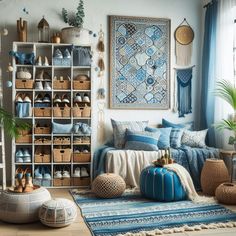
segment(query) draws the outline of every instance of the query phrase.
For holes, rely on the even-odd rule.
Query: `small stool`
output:
[[[96,177],[92,184],[92,190],[95,194],[97,196],[101,198],[112,198],[119,197],[122,195],[126,188],[126,184],[122,177],[118,176],[120,175],[109,173],[105,173],[107,174],[102,174]]]
[[[59,198],[55,198],[44,203],[41,207],[39,211],[39,218],[42,224],[47,225],[47,226],[56,228],[60,227],[64,227],[69,225],[75,221],[77,214],[77,208],[75,204],[71,201],[67,199]]]
[[[213,159],[207,159],[202,169],[201,176],[201,182],[202,192],[205,194],[213,196],[215,195],[215,191],[218,186],[222,183],[230,181],[229,180],[229,174],[227,169],[225,165],[223,160]]]
[[[179,178],[176,173],[163,167],[149,166],[142,170],[140,177],[140,190],[143,196],[154,200],[167,202],[185,200],[187,197],[185,190],[183,188]]]
[[[235,205],[236,203],[236,184],[230,183],[224,183],[217,187],[215,194],[216,194],[216,199],[221,203],[231,205]]]

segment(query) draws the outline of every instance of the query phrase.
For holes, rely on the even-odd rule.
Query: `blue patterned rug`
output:
[[[92,234],[96,236],[135,235],[148,235],[146,236],[157,235],[163,233],[168,233],[188,231],[198,230],[210,228],[209,229],[231,227],[236,227],[236,214],[222,206],[216,203],[206,204],[196,204],[190,201],[184,201],[167,203],[155,202],[141,197],[139,193],[129,192],[125,193],[121,198],[113,199],[97,199],[92,193],[75,190],[71,190],[71,193],[75,201],[80,208],[83,216]],[[149,233],[138,234],[142,231],[149,231]],[[129,231],[133,234],[128,234]]]

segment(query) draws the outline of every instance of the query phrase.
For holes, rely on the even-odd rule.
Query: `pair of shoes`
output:
[[[35,139],[34,143],[37,144],[51,144],[51,140],[48,138],[35,138]]]
[[[35,149],[35,155],[50,155],[50,148],[46,146],[37,146]]]
[[[82,122],[78,122],[74,124],[74,133],[80,134],[81,132],[81,134],[90,135],[92,131],[91,127],[87,124]]]
[[[16,103],[24,103],[22,102],[27,103],[31,103],[31,100],[28,94],[22,94],[20,93],[16,95],[16,100],[15,98]]]
[[[73,177],[89,177],[89,175],[88,170],[84,167],[76,167],[74,171]]]
[[[83,96],[83,100],[82,98],[80,94],[81,93],[76,93],[75,97],[74,98],[74,103],[81,102],[90,103],[90,99],[88,94],[86,92]]]
[[[28,193],[33,191],[33,187],[31,174],[31,170],[27,168],[24,170],[20,168],[17,168],[16,173],[16,185],[14,189],[15,192],[20,193],[25,192],[23,193]]]
[[[68,95],[67,94],[63,94],[61,97],[57,94],[55,94],[53,102],[54,104],[63,103],[70,104],[70,99]]]
[[[83,137],[74,137],[73,143],[76,144],[82,144],[80,143],[86,144],[90,144],[90,137],[85,137],[87,136]],[[78,153],[81,151],[76,152]],[[85,151],[84,151],[82,152],[87,152]]]
[[[31,155],[29,151],[30,150],[26,148],[24,149],[19,149],[15,154],[15,161],[18,163],[30,163],[31,161]]]
[[[63,53],[62,53],[60,49],[56,49],[54,52],[53,57],[58,59],[69,58],[67,59],[71,58],[71,56],[70,51],[66,48]]]
[[[54,137],[53,142],[54,144],[59,145],[70,145],[71,142],[70,137]]]
[[[54,76],[53,80],[54,79],[56,81],[62,81],[69,80],[70,81],[71,80],[70,76],[67,75],[65,78],[62,76],[58,76],[60,77]]]
[[[52,88],[51,82],[45,81],[43,84],[42,81],[36,81],[35,84],[35,89],[38,90],[51,90]]]
[[[49,94],[45,94],[43,98],[43,95],[41,94],[37,94],[35,97],[35,101],[33,102],[38,103],[51,103],[51,96]]]
[[[17,79],[27,79],[25,80],[31,79],[32,76],[30,72],[27,68],[20,68],[20,69],[17,73]]]
[[[70,178],[70,172],[64,168],[61,172],[61,170],[55,170],[54,174],[54,178],[58,179],[65,178]]]
[[[39,74],[38,72],[37,74],[35,78],[35,79],[39,81],[44,81],[42,80],[47,81],[47,80],[51,81],[51,77],[49,73],[44,71],[45,70],[40,70]]]
[[[46,179],[50,180],[51,178],[51,176],[49,168],[46,166],[40,166],[36,168],[34,172],[35,179]]]
[[[89,150],[87,149],[82,149],[80,150],[76,148],[74,149],[74,153],[82,153],[80,152],[85,153],[89,153]],[[82,139],[80,139],[81,141],[82,144]],[[75,140],[76,142],[76,137]]]
[[[47,57],[45,55],[44,59],[44,63],[42,63],[42,57],[40,56],[39,55],[36,61],[36,65],[39,66],[49,66],[49,62]]]

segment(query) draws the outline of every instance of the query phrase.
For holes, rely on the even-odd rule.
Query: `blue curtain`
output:
[[[212,126],[214,122],[214,116],[215,112],[214,105],[215,98],[214,95],[215,83],[216,79],[215,77],[216,55],[216,32],[217,10],[218,5],[217,0],[214,0],[206,6],[205,21],[204,43],[203,45],[202,68],[202,72],[201,103],[201,107],[200,128],[205,129],[209,128],[207,140],[207,144],[210,146],[215,146],[215,138],[214,129]]]

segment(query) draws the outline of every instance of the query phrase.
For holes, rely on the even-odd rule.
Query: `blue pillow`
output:
[[[157,128],[147,127],[146,126],[145,131],[151,132],[155,132],[159,131],[160,132],[160,136],[158,142],[158,148],[161,149],[166,149],[170,147],[170,136],[172,128],[171,127],[167,128]]]
[[[73,124],[62,124],[54,122],[52,122],[52,132],[55,134],[64,134],[71,133],[72,131]]]
[[[178,124],[170,122],[164,119],[162,119],[162,126],[165,128],[169,127],[176,128],[181,128],[189,130],[193,130],[193,122],[179,123]]]
[[[170,135],[170,146],[173,148],[177,148],[181,146],[181,141],[184,129],[180,128],[172,128]]]
[[[125,149],[134,150],[154,151],[156,151],[158,150],[158,145],[157,147],[158,141],[158,139],[160,135],[160,133],[159,131],[155,132],[141,131],[132,131],[128,129],[126,131],[126,138]]]

